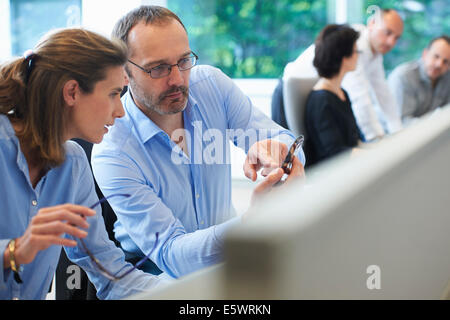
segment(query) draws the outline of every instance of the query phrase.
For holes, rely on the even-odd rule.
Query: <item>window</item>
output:
[[[275,78],[280,77],[286,64],[297,57],[303,50],[311,44],[320,30],[327,22],[327,0],[282,0],[272,1],[250,0],[167,0],[167,7],[180,16],[188,31],[193,51],[200,53],[201,64],[210,64],[218,67],[232,78]]]
[[[327,23],[365,23],[368,17],[366,10],[370,5],[377,5],[383,8],[393,8],[399,11],[405,20],[404,32],[396,47],[384,57],[387,73],[400,63],[419,58],[423,49],[433,37],[450,32],[450,7],[447,0],[327,0],[280,0],[274,1],[252,0],[167,0],[167,7],[177,13],[185,24],[189,34],[192,48],[200,54],[201,63],[215,65],[233,78],[278,78],[282,73],[285,65],[296,58],[304,49],[312,43],[319,32]]]
[[[55,28],[67,27],[80,25],[81,17],[81,0],[67,0],[63,1],[57,0],[10,0],[11,39],[11,47],[12,55],[21,55],[28,49],[33,48],[40,38],[49,30]]]

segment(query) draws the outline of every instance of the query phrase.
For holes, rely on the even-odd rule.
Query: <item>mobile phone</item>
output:
[[[304,140],[304,135],[299,135],[301,136],[297,137],[289,149],[287,154],[281,166],[284,172],[284,174],[288,175],[290,174],[295,153],[302,147]],[[280,181],[275,184],[275,186],[277,186],[283,183],[284,183],[285,179],[282,178]]]

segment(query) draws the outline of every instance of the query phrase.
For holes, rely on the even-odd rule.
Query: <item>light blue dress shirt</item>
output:
[[[90,206],[98,201],[90,168],[85,154],[81,147],[74,142],[65,142],[66,160],[62,165],[49,170],[33,189],[30,181],[28,167],[25,157],[20,148],[19,142],[8,118],[0,114],[0,214],[1,218],[0,231],[0,265],[3,266],[3,253],[11,239],[22,236],[33,218],[41,208],[67,203]],[[0,274],[0,299],[45,299],[58,262],[61,250],[61,246],[52,245],[47,249],[39,252],[31,263],[23,265],[21,276],[23,283],[19,284],[15,282],[11,269],[1,269]],[[70,260],[82,267],[87,273],[89,278],[97,288],[99,299],[117,299],[155,287],[163,282],[159,277],[153,276],[137,270],[117,282],[112,283],[97,272],[90,258],[86,255],[81,246],[73,248],[64,248]],[[87,221],[90,225],[85,242],[87,246],[108,270],[115,272],[127,270],[133,266],[125,263],[123,252],[108,239],[99,205],[95,217],[88,217]]]
[[[115,123],[101,144],[94,146],[92,153],[92,165],[95,177],[104,195],[127,193],[133,195],[123,201],[113,197],[110,202],[118,218],[115,227],[115,235],[124,249],[137,255],[148,254],[153,246],[155,233],[159,232],[160,240],[151,258],[160,269],[174,278],[222,261],[224,233],[241,220],[232,208],[231,187],[230,140],[247,152],[258,132],[258,139],[275,138],[289,146],[294,140],[294,136],[260,112],[230,79],[219,70],[209,66],[196,66],[191,71],[188,103],[183,115],[188,150],[187,155],[153,122],[136,106],[129,92],[122,97],[126,115]],[[305,162],[303,151],[299,150],[300,161]]]

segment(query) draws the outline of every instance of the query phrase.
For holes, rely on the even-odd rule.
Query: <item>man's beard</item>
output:
[[[187,105],[188,91],[188,87],[182,86],[175,86],[164,92],[159,95],[156,99],[140,88],[142,87],[137,86],[135,82],[130,79],[130,86],[133,97],[140,105],[149,111],[155,112],[160,115],[166,115],[175,114],[184,111]],[[168,99],[167,96],[177,92],[182,92],[182,97],[176,101],[171,101],[165,109],[163,106],[164,101]]]

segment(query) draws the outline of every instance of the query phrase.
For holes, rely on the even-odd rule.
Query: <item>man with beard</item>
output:
[[[393,70],[389,77],[389,83],[398,103],[399,109],[399,114],[401,114],[403,123],[407,124],[427,113],[445,105],[450,102],[450,72],[448,72],[450,65],[450,37],[443,34],[442,36],[432,39],[427,47],[423,50],[422,57],[418,60],[405,63]]]
[[[129,48],[129,60],[126,69],[129,80],[129,90],[122,98],[126,114],[110,131],[101,144],[94,147],[92,155],[93,170],[98,183],[105,196],[120,193],[131,194],[129,198],[116,201],[112,197],[110,203],[118,218],[115,228],[115,236],[130,259],[147,255],[156,242],[155,234],[159,232],[159,240],[144,271],[156,274],[163,271],[175,278],[199,269],[222,261],[223,238],[227,230],[241,221],[242,217],[235,214],[231,201],[231,166],[229,162],[229,140],[248,152],[243,170],[248,178],[255,182],[259,169],[266,178],[255,188],[253,196],[265,193],[283,176],[283,170],[279,168],[294,138],[291,133],[278,126],[254,107],[249,100],[226,75],[217,69],[209,66],[196,66],[198,57],[190,48],[186,30],[179,18],[166,8],[155,6],[142,6],[129,13],[116,24],[112,36],[123,40]],[[289,179],[303,175],[303,164],[295,157]],[[301,150],[298,154],[304,164],[304,156]]]

